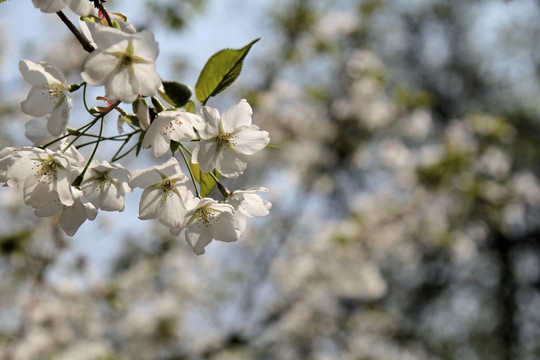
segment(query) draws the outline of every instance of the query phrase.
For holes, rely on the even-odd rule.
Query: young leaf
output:
[[[168,102],[176,107],[180,108],[186,104],[190,98],[192,94],[190,89],[185,85],[181,83],[172,81],[162,81],[163,86],[165,91],[163,92],[159,91],[159,94]]]
[[[200,197],[204,197],[208,196],[217,185],[216,181],[214,179],[210,173],[205,173],[201,171],[198,164],[194,164],[190,162],[190,166],[194,177],[196,181],[200,183]],[[217,170],[213,170],[213,174],[219,179],[221,175]]]
[[[241,72],[243,61],[253,44],[259,41],[259,37],[240,49],[225,49],[218,52],[211,57],[205,65],[199,76],[195,89],[197,100],[204,104],[211,96],[215,96],[221,92],[234,82]]]
[[[193,101],[189,100],[188,101],[184,107],[186,111],[190,112],[191,113],[195,113],[196,109],[195,104]]]

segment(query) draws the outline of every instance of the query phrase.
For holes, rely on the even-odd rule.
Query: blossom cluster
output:
[[[149,30],[137,32],[124,16],[107,12],[102,1],[70,0],[33,0],[34,6],[47,13],[54,13],[68,7],[81,17],[81,27],[93,49],[86,58],[81,74],[83,82],[69,85],[64,76],[53,64],[20,60],[20,72],[31,88],[21,107],[22,112],[34,117],[26,125],[26,135],[36,145],[20,148],[6,148],[0,151],[0,181],[9,187],[22,189],[24,203],[32,207],[38,217],[47,217],[60,214],[60,226],[71,237],[86,220],[95,220],[98,211],[124,211],[125,195],[137,187],[143,189],[139,207],[139,219],[157,219],[176,236],[182,231],[196,254],[203,254],[205,248],[213,239],[229,242],[236,241],[244,231],[247,217],[260,217],[268,214],[272,203],[261,198],[256,192],[266,192],[266,187],[231,191],[221,183],[221,177],[232,178],[240,176],[246,168],[248,157],[268,146],[270,136],[252,123],[252,109],[246,100],[241,100],[221,115],[217,109],[206,106],[204,101],[198,112],[190,99],[191,107],[180,105],[169,98],[155,64],[160,48]],[[79,89],[88,86],[103,87],[105,106],[88,107],[84,97],[84,105],[92,120],[77,130],[68,126],[73,105],[71,93]],[[160,159],[170,152],[162,164],[130,172],[118,161],[133,150],[138,154],[141,149],[151,149],[153,156]],[[93,158],[100,143],[112,139],[123,143],[110,161],[101,161]],[[105,117],[116,110],[119,114],[119,135],[107,138],[102,134]],[[89,144],[96,146],[88,159],[78,149]],[[140,139],[131,149],[122,153],[123,148],[138,133]],[[209,196],[216,185],[223,197],[219,201]],[[173,106],[167,109],[157,97],[158,93]],[[98,135],[87,132],[97,124],[101,127]],[[133,114],[121,108],[122,104],[132,104]],[[79,140],[90,136],[93,141],[81,144]],[[186,174],[175,154],[181,154]],[[203,190],[203,181],[210,182],[214,185]],[[126,122],[132,132],[122,133]],[[197,144],[190,151],[189,144]],[[152,106],[145,99],[150,98]],[[191,159],[185,156],[191,152]]]

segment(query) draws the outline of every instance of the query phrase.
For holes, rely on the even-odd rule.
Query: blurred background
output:
[[[212,243],[204,256],[196,257],[182,236],[172,238],[158,222],[137,220],[139,192],[130,193],[124,213],[100,213],[94,222],[86,222],[72,239],[65,236],[55,219],[39,219],[22,203],[22,193],[5,188],[0,189],[0,359],[342,359],[346,360],[407,359],[539,359],[540,350],[540,4],[532,0],[318,0],[166,0],[110,1],[107,9],[125,13],[138,30],[151,29],[160,43],[158,70],[164,79],[180,81],[193,87],[206,59],[224,47],[239,48],[260,36],[247,58],[240,79],[208,104],[223,111],[244,97],[254,106],[253,122],[270,133],[271,142],[281,149],[266,149],[251,159],[244,177],[224,182],[233,189],[264,186],[271,190],[263,196],[274,204],[270,216],[249,222],[246,234],[235,244]],[[63,70],[74,83],[79,81],[84,52],[57,18],[34,9],[30,1],[13,0],[0,4],[0,147],[28,145],[23,128],[28,118],[18,109],[28,90],[17,69],[19,59],[46,60]],[[125,159],[129,170],[145,168],[151,156]],[[116,129],[116,118],[110,117],[107,127]]]

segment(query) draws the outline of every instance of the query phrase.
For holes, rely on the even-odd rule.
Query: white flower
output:
[[[187,210],[191,208],[194,196],[187,186],[189,179],[182,172],[178,161],[174,158],[170,158],[165,164],[146,169],[132,172],[129,184],[132,188],[139,187],[144,189],[141,198],[139,206],[139,218],[143,220],[158,218],[160,222],[171,229],[181,228],[185,221],[185,217]]]
[[[55,136],[59,135],[65,130],[72,107],[72,99],[65,79],[62,73],[53,66],[44,62],[37,64],[27,60],[20,60],[19,67],[21,73],[24,78],[32,87],[27,97],[21,104],[21,108],[24,113],[34,116],[39,117],[50,114],[47,121],[47,128],[50,133]]]
[[[133,107],[139,121],[140,128],[144,131],[145,131],[149,128],[150,124],[150,116],[149,107],[145,100],[141,98],[137,100],[133,103]]]
[[[18,150],[13,147],[6,147],[0,150],[0,182],[4,183],[4,186],[16,187],[14,185],[10,185],[7,183],[8,179],[6,175],[8,169],[13,163],[16,158],[12,155]]]
[[[144,137],[142,144],[144,148],[152,147],[152,152],[154,156],[159,157],[169,150],[171,140],[178,141],[189,141],[197,137],[193,127],[199,129],[203,127],[202,120],[198,115],[192,114],[184,110],[166,110],[159,113],[155,120],[149,126]]]
[[[133,34],[129,34],[113,28],[101,26],[95,30],[94,39],[98,48],[89,55],[84,64],[84,70],[81,74],[82,78],[89,84],[95,86],[105,85],[106,96],[113,102],[119,101],[130,103],[136,100],[138,95],[149,96],[154,96],[162,81],[155,68],[155,61],[159,52],[158,45],[152,33],[145,31]]]
[[[245,190],[235,190],[228,196],[226,202],[232,205],[236,211],[248,217],[262,217],[268,215],[272,205],[269,201],[263,199],[258,195],[254,193],[259,192],[268,192],[268,188],[259,187],[257,188],[252,188]]]
[[[202,172],[209,172],[216,168],[224,177],[238,177],[245,169],[247,165],[246,157],[252,155],[265,147],[270,141],[268,133],[260,130],[256,125],[252,125],[252,109],[246,100],[242,99],[239,103],[231,107],[220,117],[218,110],[208,107],[201,108],[201,114],[206,124],[205,128],[199,131],[201,140],[193,152],[192,163],[198,163]]]
[[[61,10],[66,7],[69,7],[72,11],[81,16],[86,16],[92,12],[92,4],[87,0],[32,0],[33,4],[35,8],[39,8],[42,12],[49,13],[55,13]]]
[[[101,162],[93,160],[88,169],[81,184],[81,188],[85,196],[96,208],[108,211],[123,211],[125,203],[125,193],[132,191],[128,184],[129,178],[129,172],[122,166],[118,164],[111,164],[106,161]]]
[[[187,216],[188,220],[185,226],[185,234],[186,240],[196,254],[199,255],[204,254],[206,246],[214,239],[226,242],[234,242],[240,237],[245,227],[245,222],[240,220],[234,216],[234,210],[231,204],[219,203],[210,198],[203,198],[193,210],[189,212]]]
[[[60,226],[68,236],[73,236],[81,225],[87,220],[94,220],[97,215],[97,210],[92,203],[91,203],[83,196],[83,192],[80,190],[72,187],[73,199],[73,204],[69,206],[62,204],[58,197],[44,207],[37,208],[34,212],[36,216],[43,217],[47,217],[52,216],[61,211],[60,222]]]
[[[35,208],[45,207],[57,199],[64,205],[70,206],[74,203],[71,183],[74,179],[75,174],[72,170],[70,160],[67,156],[54,152],[48,149],[43,150],[38,148],[20,150],[12,154],[13,158],[13,162],[9,167],[6,173],[7,183],[10,186],[23,188],[24,198],[24,203]]]
[[[81,30],[83,34],[89,41],[91,45],[95,48],[99,47],[94,41],[94,36],[96,29],[103,26],[108,27],[108,24],[106,19],[97,9],[93,9],[90,15],[83,20],[79,18],[79,23]],[[109,16],[113,23],[117,23],[123,33],[136,34],[136,29],[127,19],[127,18],[119,14],[113,13],[109,13]]]

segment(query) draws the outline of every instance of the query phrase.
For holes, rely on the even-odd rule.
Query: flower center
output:
[[[165,128],[163,134],[165,136],[167,136],[167,134],[171,134],[175,131],[176,127],[180,127],[183,125],[182,121],[178,119],[173,119]]]
[[[177,179],[170,179],[166,178],[159,183],[158,187],[160,191],[162,200],[164,200],[168,197],[172,197],[177,191],[175,187],[175,183],[177,182]]]
[[[57,181],[57,163],[52,159],[43,160],[38,158],[37,164],[33,167],[38,168],[35,173],[35,177],[39,179],[38,182],[47,182],[50,184]]]
[[[50,99],[61,98],[65,97],[64,92],[63,94],[64,88],[63,84],[59,83],[44,83],[44,87],[48,90],[47,91],[43,91],[42,94],[44,96],[48,96],[49,98]]]
[[[113,182],[113,179],[109,177],[107,172],[96,172],[96,175],[90,180],[96,181],[98,184],[100,190],[103,191],[105,186],[106,185]]]
[[[212,209],[208,207],[204,207],[197,210],[197,224],[200,226],[201,223],[208,227],[211,226],[212,222],[217,220],[217,212]]]
[[[220,150],[224,147],[231,147],[235,144],[232,133],[224,133],[215,137],[215,141],[216,141]]]

